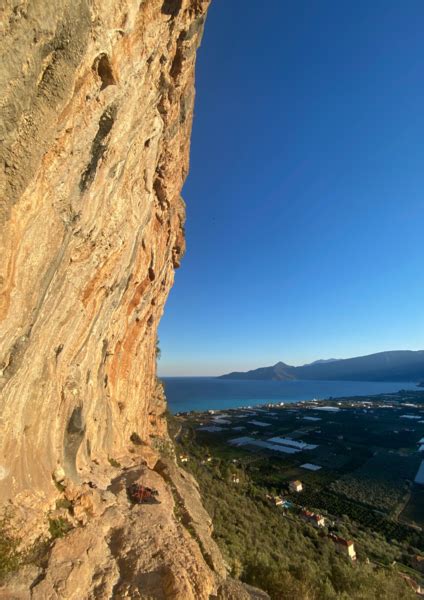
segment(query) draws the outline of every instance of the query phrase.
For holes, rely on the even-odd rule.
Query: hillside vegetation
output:
[[[323,533],[304,523],[294,516],[285,516],[281,509],[273,506],[265,500],[267,490],[258,487],[246,480],[237,485],[231,484],[231,475],[235,468],[227,461],[221,460],[204,461],[207,454],[204,448],[196,444],[189,430],[179,434],[179,451],[189,455],[187,466],[199,483],[204,504],[212,518],[214,527],[214,536],[234,577],[266,590],[274,600],[385,600],[414,599],[415,595],[394,569],[377,567],[367,561],[364,551],[357,547],[359,561],[354,565],[336,552],[334,544]],[[369,536],[363,533],[363,548],[374,549],[377,555],[385,557],[388,565],[398,554],[397,550],[392,553],[390,545],[379,535]],[[338,532],[349,537],[349,529],[342,526]]]

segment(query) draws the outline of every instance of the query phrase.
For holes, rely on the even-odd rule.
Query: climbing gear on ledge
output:
[[[133,503],[138,504],[148,503],[149,504],[156,504],[161,502],[155,497],[158,495],[158,491],[156,489],[145,486],[141,484],[134,483],[127,487],[127,491],[128,497]]]

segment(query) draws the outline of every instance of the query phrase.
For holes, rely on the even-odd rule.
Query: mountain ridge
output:
[[[297,367],[289,365],[281,361],[272,366],[255,369],[244,372],[233,372],[217,377],[222,379],[267,380],[287,381],[302,380],[318,380],[387,381],[424,381],[424,350],[413,351],[409,350],[393,350],[345,359],[339,359],[319,360],[312,363]]]

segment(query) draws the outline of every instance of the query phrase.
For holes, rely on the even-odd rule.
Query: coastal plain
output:
[[[281,403],[245,406],[223,411],[193,412],[175,415],[174,424],[181,457],[201,481],[203,472],[210,471],[213,481],[223,479],[233,485],[240,494],[254,498],[257,504],[274,504],[282,520],[299,520],[305,510],[324,517],[326,535],[346,533],[355,543],[359,560],[389,567],[394,561],[398,569],[422,584],[424,552],[424,482],[422,478],[424,460],[424,395],[422,391],[402,390],[396,393],[368,396],[305,401],[289,404]],[[303,483],[301,492],[294,492],[291,484],[296,481]]]

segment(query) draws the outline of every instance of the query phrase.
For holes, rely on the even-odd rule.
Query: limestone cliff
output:
[[[0,354],[1,417],[0,454],[0,499],[15,498],[24,490],[38,491],[48,495],[53,488],[52,473],[59,464],[75,481],[93,461],[103,462],[128,452],[132,433],[146,442],[165,431],[161,418],[165,406],[156,385],[155,368],[156,330],[174,274],[184,251],[184,205],[179,194],[187,173],[194,94],[193,78],[195,57],[209,0],[8,0],[3,7],[2,78],[2,152],[0,300],[1,343]]]
[[[87,598],[246,598],[256,594],[227,580],[224,562],[211,536],[211,521],[201,504],[195,481],[177,467],[167,437],[164,394],[156,379],[157,326],[184,249],[184,204],[179,195],[187,173],[194,97],[194,62],[210,0],[4,0],[1,4],[1,139],[0,244],[0,506],[11,505],[27,541],[45,534],[46,517],[69,520],[72,531],[54,543],[40,566],[31,565],[0,587],[0,598],[78,599]],[[132,506],[126,494],[126,486],[136,480],[159,489],[160,505]]]

